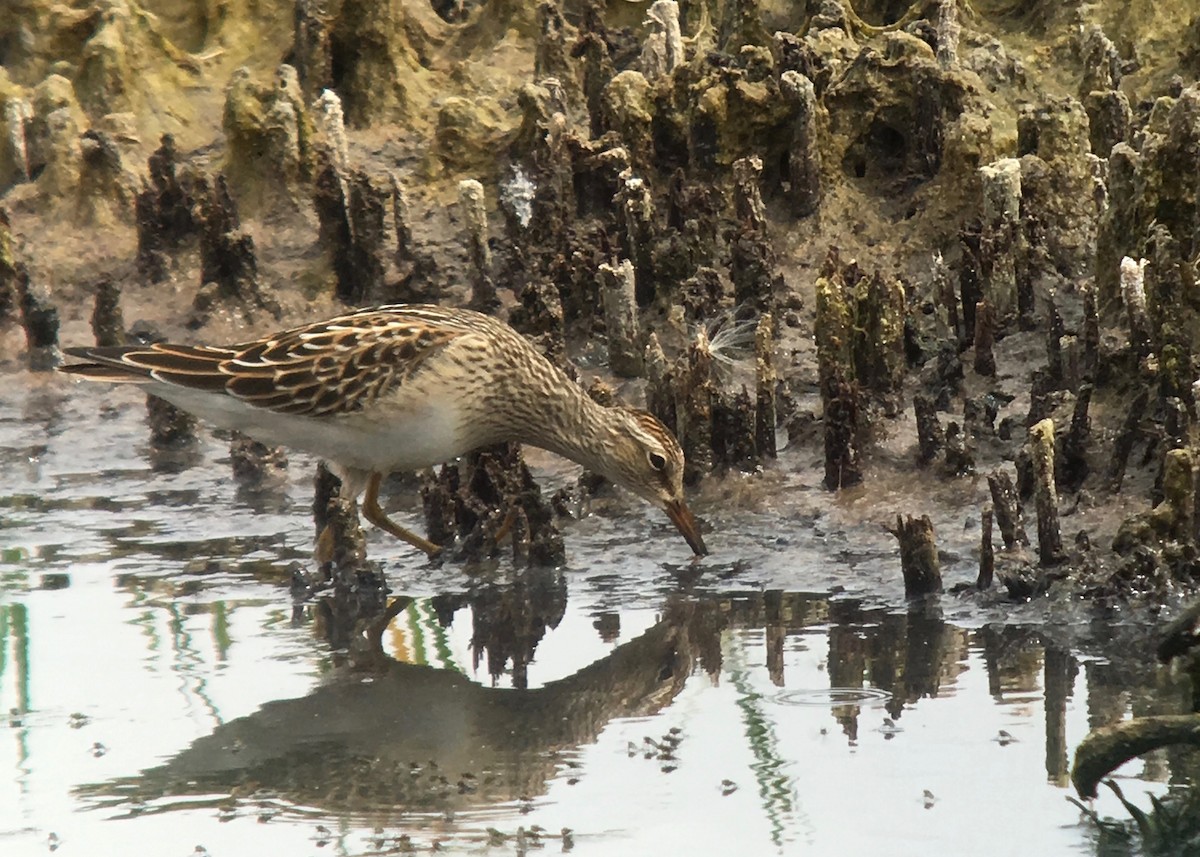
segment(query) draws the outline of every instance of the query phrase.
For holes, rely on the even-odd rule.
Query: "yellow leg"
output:
[[[495,541],[498,545],[511,530],[517,518],[517,508],[514,506],[509,509],[498,530],[495,537]]]
[[[408,596],[398,596],[392,600],[382,614],[369,620],[363,630],[364,635],[368,642],[369,650],[374,654],[382,655],[382,636],[390,623],[397,615],[413,603],[414,599]]]
[[[314,554],[315,560],[320,566],[333,560],[334,544],[333,530],[331,526],[327,524],[322,530],[315,543]]]
[[[397,525],[388,518],[378,504],[378,494],[383,474],[377,473],[372,473],[367,484],[361,507],[364,516],[369,522],[425,552],[432,559],[441,553],[441,547]]]

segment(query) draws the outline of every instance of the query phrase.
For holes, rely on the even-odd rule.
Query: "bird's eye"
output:
[[[656,471],[662,471],[666,466],[666,460],[664,456],[655,452],[648,452],[648,460],[651,467]]]

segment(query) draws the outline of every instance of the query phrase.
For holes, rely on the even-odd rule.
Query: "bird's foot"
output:
[[[335,547],[335,538],[332,525],[327,524],[322,530],[315,543],[314,550],[314,558],[318,566],[322,566],[332,561]]]

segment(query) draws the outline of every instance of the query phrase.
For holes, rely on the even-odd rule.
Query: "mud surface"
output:
[[[560,569],[434,566],[398,543],[368,532],[368,551],[391,586],[395,616],[375,630],[339,627],[332,592],[292,602],[288,587],[297,566],[310,566],[312,463],[293,455],[283,481],[252,491],[229,481],[228,440],[201,430],[197,442],[166,454],[150,449],[142,397],[38,375],[0,399],[4,536],[0,573],[0,703],[8,714],[3,837],[10,853],[114,853],[135,842],[161,853],[274,851],[367,854],[442,847],[454,853],[520,853],[537,841],[557,854],[566,828],[573,853],[845,853],[889,848],[912,854],[953,844],[979,854],[1086,853],[1091,832],[1065,798],[1070,753],[1089,728],[1135,713],[1185,711],[1188,683],[1157,678],[1138,647],[1147,611],[1047,602],[1017,605],[994,594],[949,596],[905,608],[892,537],[828,503],[818,478],[700,493],[696,512],[712,524],[712,558],[693,564],[668,528],[624,495],[600,496],[586,519],[563,527],[569,561]],[[1191,753],[1171,753],[1122,770],[1125,792],[1160,791],[1195,765]],[[570,485],[577,471],[548,456],[532,457],[535,475],[549,487]],[[396,485],[390,503],[399,521],[420,522],[416,485]],[[962,555],[943,554],[946,585],[973,580],[966,528]],[[947,533],[969,523],[959,516],[939,521]]]

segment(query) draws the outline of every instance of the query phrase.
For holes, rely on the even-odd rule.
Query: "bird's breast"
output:
[[[219,427],[238,430],[262,442],[302,450],[340,465],[370,471],[386,472],[422,469],[458,457],[473,448],[464,428],[465,419],[453,398],[434,395],[386,395],[357,412],[316,417],[280,413],[251,406],[231,396],[151,383],[149,390]]]

